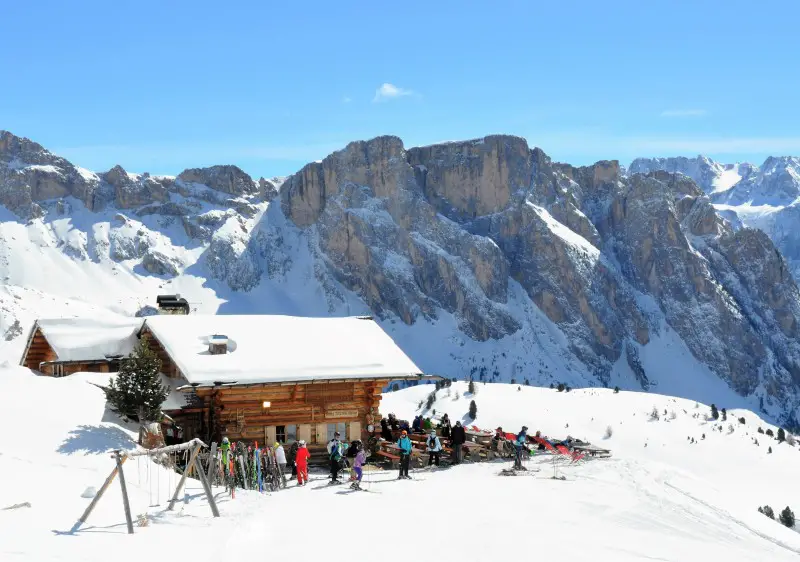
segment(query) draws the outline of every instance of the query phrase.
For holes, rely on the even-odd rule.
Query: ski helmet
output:
[[[306,444],[304,440],[300,440],[299,442],[299,446],[302,447],[306,445],[304,444]]]
[[[528,427],[527,426],[523,426],[522,429],[522,431],[527,431],[528,429]]]
[[[227,437],[223,437],[222,442],[225,443],[229,443],[229,438]]]

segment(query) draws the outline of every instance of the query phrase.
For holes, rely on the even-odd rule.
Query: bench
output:
[[[387,452],[382,450],[380,450],[375,453],[378,456],[388,459],[391,465],[391,468],[394,469],[399,468],[400,457]]]

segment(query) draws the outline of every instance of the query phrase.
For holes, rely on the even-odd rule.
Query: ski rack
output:
[[[120,483],[127,526],[128,534],[134,533],[126,482],[122,466],[128,458],[143,456],[153,457],[158,455],[190,450],[191,454],[167,508],[168,511],[172,510],[185,483],[189,472],[193,466],[202,484],[214,518],[220,516],[209,482],[198,458],[198,454],[202,448],[207,447],[205,443],[199,439],[194,439],[188,442],[149,450],[125,452],[114,450],[111,456],[115,461],[115,466],[90,504],[72,528],[71,533],[76,532],[87,519],[118,473]]]

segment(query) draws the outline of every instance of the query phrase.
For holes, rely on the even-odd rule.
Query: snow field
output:
[[[325,475],[312,473],[310,486],[285,490],[268,496],[239,490],[235,501],[216,488],[222,518],[212,518],[198,481],[190,480],[174,512],[164,513],[170,487],[178,476],[143,460],[130,459],[124,467],[134,515],[149,513],[150,523],[127,536],[118,482],[113,484],[83,528],[74,534],[66,534],[90,500],[80,497],[87,485],[99,488],[113,466],[108,450],[134,447],[135,427],[122,424],[105,409],[103,393],[89,383],[105,384],[109,375],[79,374],[59,379],[34,376],[29,370],[6,365],[0,370],[0,507],[28,501],[32,507],[0,512],[0,560],[106,560],[112,551],[116,560],[141,560],[149,557],[215,560],[236,554],[311,559],[327,555],[331,544],[357,544],[359,553],[391,562],[405,560],[415,553],[446,561],[505,559],[523,554],[569,561],[595,559],[627,562],[647,558],[686,562],[720,556],[734,561],[795,560],[800,552],[800,535],[757,513],[756,508],[768,502],[777,512],[787,504],[800,509],[800,494],[794,484],[800,461],[800,450],[755,433],[758,426],[769,427],[749,411],[728,411],[735,432],[717,432],[702,416],[709,407],[665,396],[591,389],[560,393],[553,390],[504,384],[478,384],[476,396],[468,396],[465,382],[440,391],[434,408],[459,421],[475,398],[479,426],[517,431],[523,423],[553,437],[576,436],[613,449],[613,458],[557,468],[566,481],[553,480],[550,456],[535,456],[528,465],[541,467],[533,477],[497,477],[508,462],[487,463],[414,473],[417,482],[397,481],[395,471],[367,471],[363,486],[371,492],[352,492],[345,486],[325,486]],[[385,395],[381,411],[410,419],[434,386],[423,385]],[[653,405],[669,414],[651,422]],[[148,463],[151,482],[161,482],[156,495],[146,481]],[[608,425],[614,429],[610,439],[602,439]],[[692,446],[685,438],[690,435],[701,442]],[[745,416],[744,427],[733,418]],[[762,446],[751,444],[755,434]]]

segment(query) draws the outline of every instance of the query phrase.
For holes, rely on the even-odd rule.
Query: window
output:
[[[280,443],[285,443],[286,441],[286,426],[280,425],[282,426],[276,426],[276,441]]]
[[[337,423],[335,424],[327,424],[327,436],[328,442],[334,438],[334,433],[338,431],[340,434],[340,439],[344,440],[347,437],[346,432],[346,423]]]
[[[298,426],[293,424],[285,426],[285,441],[278,440],[283,443],[292,442],[296,441],[297,439]]]

